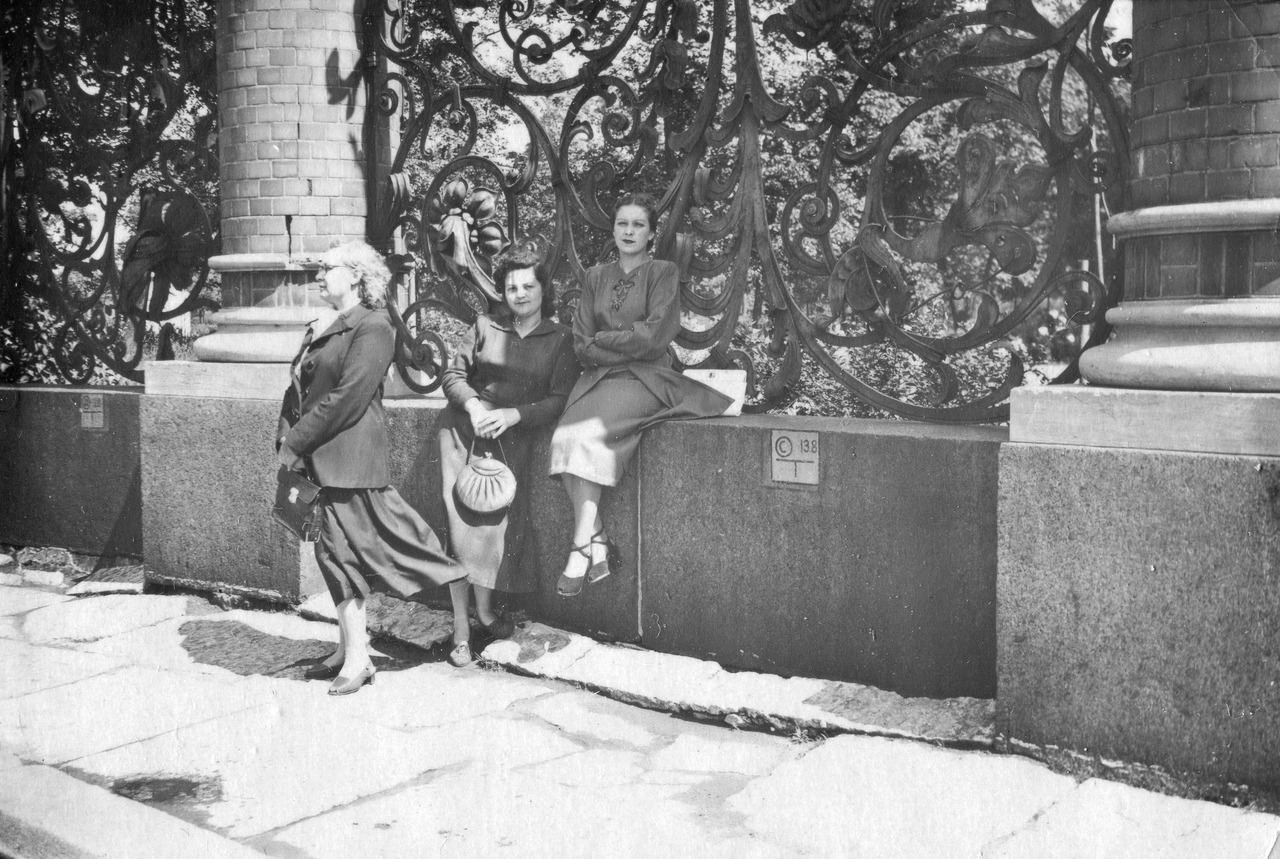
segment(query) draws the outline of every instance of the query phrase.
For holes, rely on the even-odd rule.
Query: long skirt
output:
[[[451,407],[446,411],[439,434],[443,499],[448,515],[448,541],[450,552],[459,562],[471,584],[504,592],[530,592],[536,590],[539,570],[536,534],[531,526],[530,487],[535,475],[532,467],[534,434],[518,426],[502,434],[501,445],[490,439],[476,439],[474,456],[483,456],[486,451],[505,461],[517,479],[517,490],[512,505],[507,511],[494,514],[478,514],[458,506],[453,490],[458,475],[466,462],[473,436],[469,416]]]
[[[625,366],[614,367],[593,383],[585,374],[579,379],[551,439],[549,474],[554,477],[568,472],[602,486],[618,486],[635,456],[643,430],[663,421],[705,418],[721,414],[732,401],[715,390],[670,370],[649,365]]]
[[[352,597],[365,598],[374,590],[404,599],[421,601],[432,588],[461,578],[465,571],[448,557],[434,531],[393,487],[348,489],[327,487],[320,492],[320,531],[316,546],[317,561],[335,605]]]

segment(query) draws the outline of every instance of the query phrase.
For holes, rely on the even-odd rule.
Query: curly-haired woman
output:
[[[367,647],[365,599],[374,590],[409,599],[421,598],[431,588],[461,578],[466,572],[448,557],[434,532],[389,483],[388,440],[382,397],[382,384],[394,356],[395,332],[384,306],[390,272],[378,251],[360,240],[332,248],[323,256],[318,277],[321,296],[340,316],[318,334],[309,331],[292,367],[294,383],[286,393],[277,436],[279,463],[290,469],[305,470],[322,489],[319,495],[320,531],[315,550],[319,566],[337,609],[340,638],[338,650],[306,674],[313,679],[335,678],[329,694],[350,694],[373,680],[375,672]]]

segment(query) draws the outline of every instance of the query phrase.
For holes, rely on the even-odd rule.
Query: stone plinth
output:
[[[997,645],[997,729],[1018,740],[1060,746],[1105,758],[1144,762],[1213,781],[1228,781],[1273,790],[1280,788],[1280,562],[1280,458],[1010,443],[1000,449]]]
[[[275,434],[282,394],[289,383],[288,364],[221,364],[190,362],[155,362],[146,367],[148,384],[140,409],[141,447],[142,537],[149,580],[288,603],[296,602],[324,588],[315,564],[312,544],[301,542],[269,517],[275,491]]]
[[[1078,385],[1015,388],[1011,393],[1010,442],[1270,456],[1280,456],[1280,395],[1272,393],[1244,394],[1184,391],[1132,390]]]
[[[641,621],[645,646],[673,653],[708,657],[735,668],[855,681],[914,697],[994,697],[996,455],[1005,434],[1002,429],[819,418],[760,417],[663,424],[646,434],[640,468]],[[774,430],[812,433],[819,447],[817,483],[810,485],[772,481]]]
[[[52,546],[98,556],[141,556],[143,547],[140,523],[139,472],[139,391],[119,388],[43,388],[31,386],[0,386],[0,542],[25,546]]]

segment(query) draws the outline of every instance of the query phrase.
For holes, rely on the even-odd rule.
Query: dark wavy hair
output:
[[[512,272],[522,270],[532,270],[542,290],[541,314],[545,318],[555,319],[555,293],[554,286],[549,275],[548,266],[542,255],[535,250],[524,247],[510,247],[495,258],[493,275],[496,290],[504,297],[501,307],[504,312],[511,312],[505,301],[505,290],[508,275]]]
[[[623,194],[614,205],[613,212],[615,218],[621,208],[628,205],[642,207],[646,212],[650,227],[653,233],[647,245],[647,249],[652,251],[656,240],[658,228],[658,204],[656,199],[650,194],[639,192]]]

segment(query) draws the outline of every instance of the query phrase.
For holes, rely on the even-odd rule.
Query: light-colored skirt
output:
[[[722,414],[732,401],[715,390],[666,368],[643,363],[633,368],[625,365],[612,368],[595,379],[584,373],[570,395],[569,403],[551,438],[549,473],[552,477],[568,473],[610,488],[619,484],[635,456],[643,430],[663,421],[705,418]]]
[[[410,600],[423,600],[432,588],[463,577],[465,571],[448,557],[434,531],[393,487],[347,489],[326,487],[320,492],[320,531],[316,546],[317,561],[335,605],[352,597],[363,598],[375,591]]]
[[[528,592],[536,590],[538,582],[538,553],[529,502],[533,470],[533,434],[518,426],[503,434],[501,447],[495,440],[479,439],[474,454],[481,457],[487,450],[496,458],[504,458],[517,480],[516,494],[510,509],[496,514],[478,514],[458,506],[453,490],[457,477],[466,462],[472,439],[470,418],[453,407],[447,410],[438,436],[441,455],[442,493],[448,517],[450,553],[461,563],[471,584],[504,592]]]

